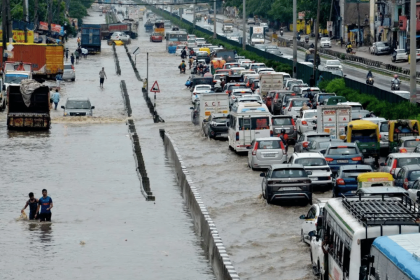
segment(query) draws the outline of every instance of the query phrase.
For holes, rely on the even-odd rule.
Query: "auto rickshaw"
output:
[[[205,51],[210,55],[211,52],[209,48],[207,48],[203,47],[205,48],[200,48],[199,51]]]
[[[378,125],[370,121],[362,120],[357,120],[348,123],[347,128],[346,142],[351,143],[356,143],[358,147],[364,156],[365,157],[374,157],[376,165],[380,164],[378,162],[380,154],[380,136],[379,129]]]
[[[389,151],[390,153],[397,152],[401,137],[412,136],[420,136],[419,129],[419,122],[416,120],[406,120],[400,119],[398,120],[391,120],[387,123],[389,123],[389,131],[388,135],[389,147]]]
[[[368,173],[364,173],[357,176],[357,181],[358,189],[362,188],[371,187],[390,187],[394,186],[394,180],[393,176],[389,173],[383,172],[366,172]]]

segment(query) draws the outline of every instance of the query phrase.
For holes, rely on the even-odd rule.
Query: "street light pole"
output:
[[[317,60],[318,54],[318,44],[319,30],[319,26],[320,8],[320,0],[318,0],[317,9],[317,17],[315,27],[315,47],[314,60],[313,65],[314,63],[313,74],[315,80],[316,78],[316,72],[318,65],[318,58]]]
[[[410,102],[415,104],[416,102],[416,25],[417,21],[416,14],[416,1],[412,0],[410,2]]]
[[[243,0],[243,31],[242,46],[243,50],[246,50],[246,0]]]
[[[214,0],[214,20],[213,18],[214,24],[214,28],[213,26],[214,31],[213,34],[213,38],[215,39],[217,38],[216,29],[216,8],[217,8],[216,4],[216,0]]]
[[[293,0],[293,78],[297,78],[297,35],[297,0]]]
[[[195,0],[193,6],[193,29],[195,29],[196,25],[196,0]]]

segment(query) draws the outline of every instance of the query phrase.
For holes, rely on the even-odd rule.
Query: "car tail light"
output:
[[[336,180],[337,185],[345,185],[345,183],[343,179],[341,178],[340,178]]]
[[[304,148],[307,148],[309,146],[309,142],[306,141],[302,143],[302,147]]]
[[[270,137],[273,137],[273,130],[270,130]]]
[[[296,125],[294,119],[292,118],[291,120],[294,130],[296,130]]]
[[[302,125],[308,125],[307,121],[302,121]]]
[[[408,190],[408,183],[409,183],[407,178],[404,180],[403,187],[405,190]]]
[[[193,92],[193,95],[196,95],[196,92]]]
[[[75,69],[73,65],[71,65],[72,70],[75,71]]]
[[[399,152],[402,153],[407,153],[407,149],[405,148],[399,148]]]
[[[326,158],[325,159],[327,162],[331,162],[335,159],[330,158]]]
[[[252,155],[256,155],[256,152],[258,148],[258,144],[259,145],[257,141],[254,146],[254,148],[252,152]]]
[[[283,106],[283,110],[287,107]]]
[[[361,161],[362,159],[362,157],[355,157],[351,159],[354,161]]]
[[[236,141],[239,141],[239,132],[236,132]]]
[[[391,173],[392,175],[395,173],[397,166],[397,159],[394,159],[394,161],[390,171],[390,175]]]

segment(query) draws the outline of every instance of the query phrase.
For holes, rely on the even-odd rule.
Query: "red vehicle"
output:
[[[161,34],[159,33],[152,33],[150,36],[150,42],[162,42],[163,40],[163,38]]]
[[[276,93],[278,92],[276,91],[269,91],[265,98],[265,103],[268,108],[270,111],[271,113],[272,111],[272,102]]]
[[[251,87],[250,87],[252,91],[254,91],[259,88],[259,81],[260,83],[259,79],[254,79],[252,82]]]

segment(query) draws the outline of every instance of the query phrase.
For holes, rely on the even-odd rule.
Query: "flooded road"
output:
[[[2,169],[0,180],[0,231],[2,235],[0,242],[0,279],[27,279],[42,272],[52,279],[202,279],[211,279],[215,278],[201,247],[199,238],[195,235],[192,220],[184,204],[172,170],[172,166],[166,155],[156,127],[152,123],[149,112],[145,110],[136,110],[138,120],[145,120],[145,125],[139,134],[152,189],[157,198],[156,202],[146,202],[140,191],[140,183],[136,173],[131,142],[125,122],[126,118],[119,85],[120,79],[131,78],[115,75],[112,49],[103,41],[102,54],[89,57],[76,65],[76,81],[62,83],[60,107],[67,97],[85,96],[90,98],[95,109],[93,118],[77,118],[71,119],[62,117],[62,110],[52,111],[52,129],[48,132],[8,132],[5,123],[5,112],[0,112],[0,165]],[[31,191],[39,199],[43,187],[47,189],[54,203],[52,223],[41,223],[16,220]],[[133,107],[144,102],[140,93],[140,83],[133,87]],[[108,78],[102,91],[99,87],[99,69],[104,65]],[[92,15],[85,22],[102,23],[104,19],[91,11]],[[71,39],[67,46],[74,52],[77,40]],[[123,70],[123,74],[133,73],[131,67]],[[134,92],[139,92],[138,99],[134,98]],[[125,50],[120,57],[126,59]]]

